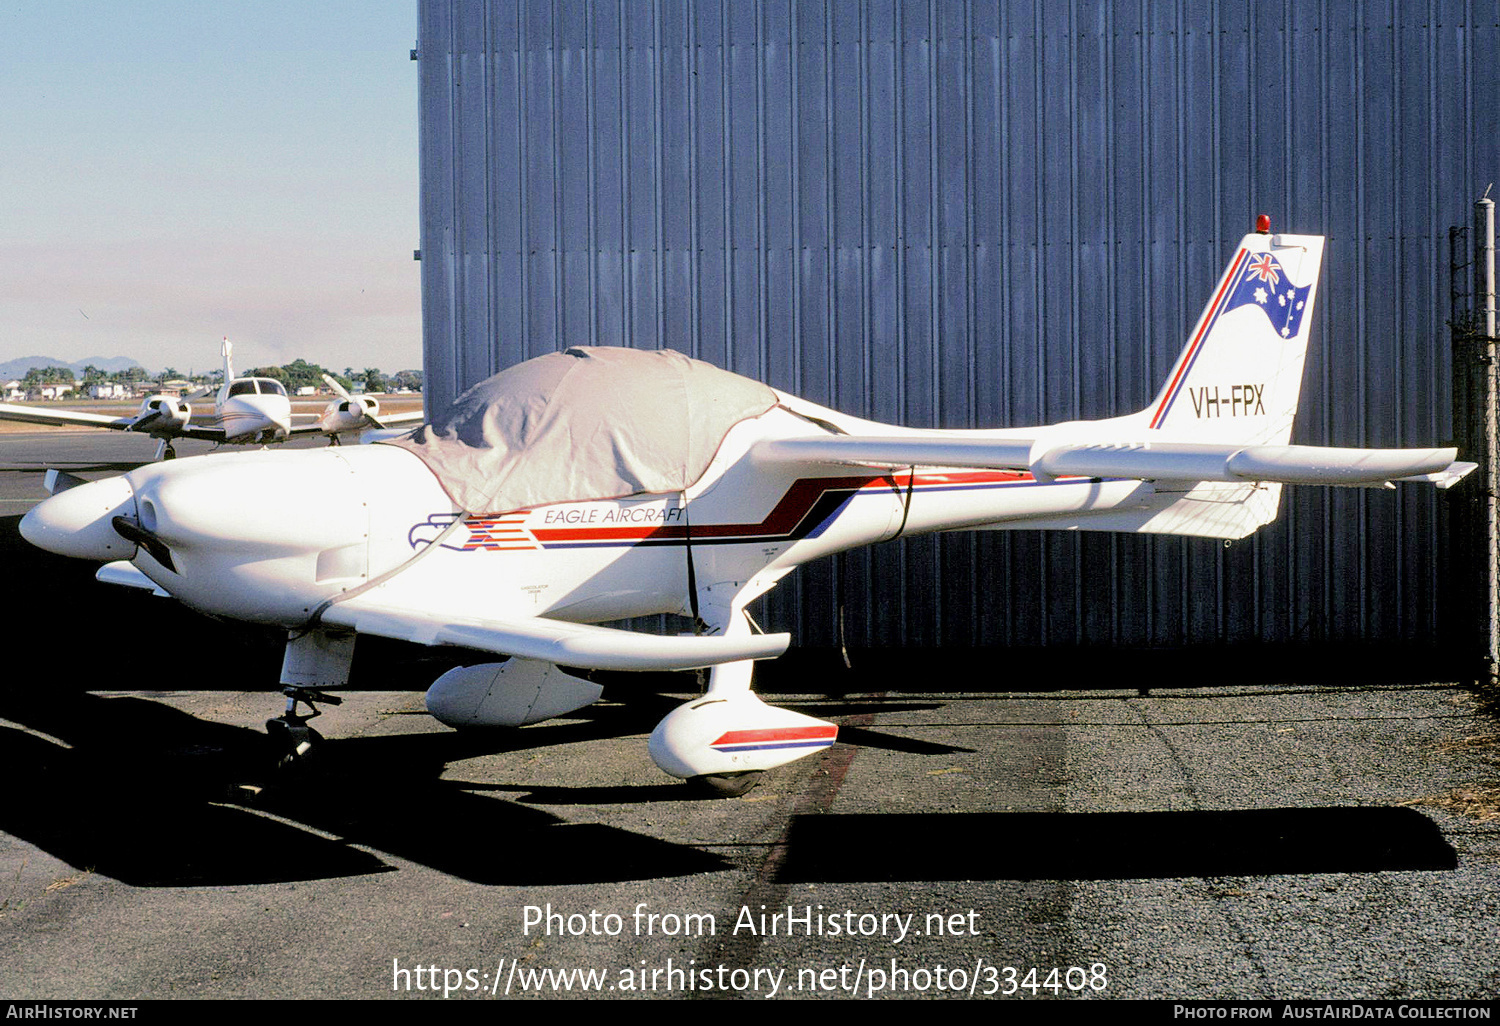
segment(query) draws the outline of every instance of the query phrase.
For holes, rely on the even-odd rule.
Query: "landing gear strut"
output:
[[[354,633],[338,633],[317,629],[289,632],[281,672],[282,692],[286,697],[285,711],[280,718],[267,721],[267,729],[274,746],[277,767],[284,769],[304,762],[322,737],[306,724],[321,713],[314,703],[339,705],[343,700],[318,689],[346,685],[355,642]],[[310,711],[305,715],[298,715],[299,704],[305,704]]]
[[[762,780],[766,771],[827,748],[836,741],[838,726],[791,710],[769,706],[751,691],[754,661],[746,659],[713,665],[705,694],[674,709],[653,730],[648,745],[649,754],[659,769],[684,781],[702,797],[742,797]],[[704,597],[728,592],[734,599],[717,607],[700,597],[699,607],[707,623],[720,627],[725,637],[750,635],[751,623],[739,598],[746,592],[740,582],[727,582],[704,589]]]
[[[266,721],[266,728],[272,742],[277,768],[283,769],[304,764],[315,746],[323,740],[322,735],[306,724],[321,713],[314,703],[318,702],[340,706],[342,699],[316,690],[294,686],[284,686],[282,692],[286,697],[286,707],[281,717]],[[297,711],[299,704],[305,704],[311,712],[300,716]]]

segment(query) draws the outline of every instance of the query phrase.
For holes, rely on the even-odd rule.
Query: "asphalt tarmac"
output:
[[[19,515],[40,497],[44,464],[99,477],[151,456],[149,439],[71,431],[0,434],[0,542],[11,589],[0,727],[0,999],[377,998],[466,1001],[527,997],[983,997],[1021,1001],[1114,998],[1494,998],[1500,986],[1500,828],[1433,802],[1494,781],[1497,726],[1456,686],[1365,681],[1181,687],[1041,692],[919,693],[872,654],[855,652],[852,672],[783,674],[776,700],[841,724],[841,744],[780,770],[743,799],[701,800],[651,765],[645,737],[683,695],[674,676],[609,685],[606,700],[563,720],[492,734],[458,734],[424,715],[420,690],[454,655],[361,640],[353,692],[315,723],[328,739],[304,773],[278,776],[267,764],[262,722],[279,713],[277,637],[187,613],[169,600],[93,582],[90,568],[33,551],[15,533]],[[926,679],[964,678],[973,653],[933,653]]]

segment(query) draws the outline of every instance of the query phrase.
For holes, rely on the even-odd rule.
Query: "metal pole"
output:
[[[1488,574],[1479,572],[1485,563],[1475,534],[1477,527],[1477,506],[1468,489],[1461,489],[1449,497],[1448,512],[1450,521],[1449,570],[1444,576],[1443,606],[1444,639],[1461,664],[1463,676],[1480,677],[1481,639],[1485,637],[1482,580]],[[1475,459],[1476,434],[1471,396],[1474,373],[1468,327],[1471,320],[1468,228],[1452,225],[1448,231],[1451,351],[1451,410],[1452,440],[1463,460]]]
[[[1495,202],[1486,196],[1475,203],[1475,311],[1478,317],[1480,329],[1486,337],[1493,341],[1496,335],[1497,324],[1495,248]]]
[[[1497,488],[1500,484],[1500,473],[1497,469],[1497,385],[1494,345],[1496,332],[1496,284],[1495,280],[1494,201],[1485,196],[1475,204],[1474,227],[1474,329],[1481,337],[1475,340],[1483,355],[1482,382],[1482,458],[1483,488],[1482,511],[1485,545],[1482,555],[1487,565],[1485,604],[1486,623],[1485,680],[1493,681],[1500,669],[1500,522],[1497,518]]]

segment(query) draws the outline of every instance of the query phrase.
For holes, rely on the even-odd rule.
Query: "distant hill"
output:
[[[42,356],[31,356],[13,359],[0,363],[0,379],[8,380],[21,378],[33,367],[42,368],[53,366],[61,366],[71,368],[78,376],[86,366],[92,365],[106,372],[115,372],[139,366],[138,362],[130,358],[122,356],[107,358],[96,356],[77,361],[65,361],[54,357]]]

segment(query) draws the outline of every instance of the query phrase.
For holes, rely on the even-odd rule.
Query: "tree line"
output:
[[[382,392],[400,389],[422,390],[422,371],[404,370],[388,376],[375,367],[356,370],[347,366],[341,375],[299,358],[285,365],[256,367],[244,376],[267,377],[280,381],[292,392],[306,386],[323,387],[322,375],[327,372],[346,389],[352,389],[355,382],[361,382],[366,392]],[[149,382],[163,383],[186,378],[175,368],[167,367],[155,376],[138,366],[119,371],[106,371],[88,364],[78,376],[71,368],[62,366],[32,367],[19,381],[27,389],[58,384],[72,385],[75,391],[84,391],[98,384],[121,384],[131,388]],[[190,382],[201,386],[222,383],[222,369],[204,374],[194,375]]]

